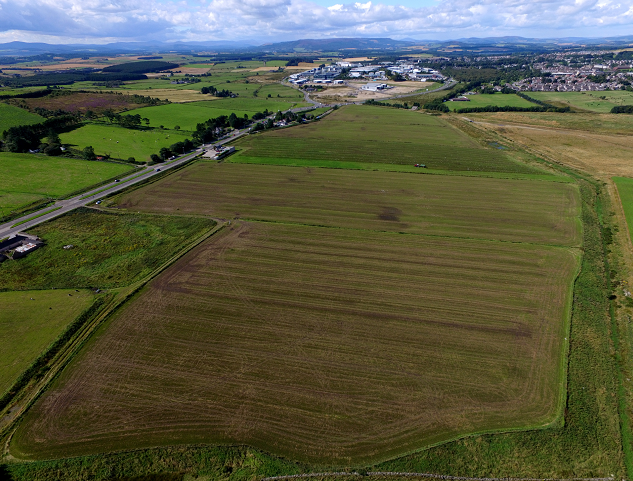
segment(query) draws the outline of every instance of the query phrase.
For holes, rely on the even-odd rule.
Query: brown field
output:
[[[156,98],[163,100],[168,100],[175,103],[194,102],[192,101],[209,100],[215,97],[207,96],[203,97],[199,90],[181,89],[177,89],[175,88],[171,89],[130,89],[123,92],[126,93],[141,95]]]
[[[376,100],[380,100],[390,98],[396,95],[408,94],[419,90],[423,90],[434,84],[431,82],[415,82],[411,81],[399,82],[384,82],[395,87],[385,91],[371,91],[361,90],[361,86],[365,85],[368,81],[348,81],[349,87],[330,87],[321,92],[312,93],[310,97],[323,100],[330,97],[333,98],[340,97],[339,101],[344,98],[353,99],[356,101],[363,101],[371,99]]]
[[[289,225],[237,222],[187,255],[155,280],[108,323],[27,415],[12,439],[11,454],[21,458],[53,458],[139,447],[193,443],[243,443],[296,459],[319,463],[350,465],[388,458],[465,433],[542,425],[552,422],[561,409],[565,322],[578,258],[571,250],[555,247]]]
[[[129,110],[145,106],[141,104],[133,102],[128,95],[122,95],[103,93],[77,93],[73,92],[66,95],[27,99],[22,99],[13,102],[25,105],[31,110],[37,107],[53,110],[59,109],[71,112],[84,112],[90,110],[98,114],[108,109],[119,111]]]
[[[574,128],[563,128],[555,126],[535,125],[524,123],[495,122],[493,118],[482,119],[478,120],[477,127],[491,130],[522,147],[525,147],[550,159],[555,159],[566,164],[602,177],[619,176],[633,177],[633,165],[630,161],[633,157],[633,138],[630,134],[616,133],[609,134],[600,129],[597,132],[589,126],[578,125]],[[629,120],[626,115],[619,115],[613,122],[621,121],[620,126],[622,130],[628,129]]]
[[[403,174],[382,172],[235,164],[200,163],[152,184],[122,196],[117,202],[118,207],[131,210],[163,213],[206,214],[216,218],[243,218],[373,230],[531,242],[576,246],[580,239],[579,205],[578,191],[574,185],[550,182],[467,177]]]

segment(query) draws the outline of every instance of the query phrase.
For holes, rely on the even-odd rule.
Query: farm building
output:
[[[38,237],[34,236],[21,235],[17,235],[9,239],[0,243],[0,256],[5,258],[1,260],[6,260],[11,251],[13,251],[12,259],[18,259],[24,257],[44,244]]]
[[[378,91],[383,90],[389,88],[388,84],[382,83],[369,83],[361,87],[362,90],[373,91]]]
[[[206,152],[203,156],[214,160],[218,160],[236,151],[234,146],[225,147],[223,146],[219,146],[212,149]]]

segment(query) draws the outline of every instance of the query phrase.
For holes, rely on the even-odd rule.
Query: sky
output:
[[[121,41],[235,41],[256,45],[264,43],[305,38],[350,37],[390,37],[396,39],[446,40],[468,37],[493,37],[506,35],[545,38],[557,38],[573,36],[600,37],[633,34],[633,0],[383,0],[347,3],[341,0],[0,0],[0,42],[20,41],[31,42],[100,44]]]

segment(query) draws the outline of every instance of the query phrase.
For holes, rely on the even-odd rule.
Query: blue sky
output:
[[[232,40],[254,44],[303,38],[354,37],[380,37],[430,39],[446,39],[511,35],[528,37],[599,36],[627,35],[633,33],[633,0],[386,0],[349,2],[345,0],[0,0],[0,41],[43,41],[53,43],[100,43],[148,40],[175,41]]]

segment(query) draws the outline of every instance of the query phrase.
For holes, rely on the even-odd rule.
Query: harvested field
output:
[[[320,122],[251,136],[238,143],[243,155],[253,158],[285,158],[404,164],[424,163],[428,168],[445,170],[538,173],[539,170],[511,160],[506,153],[497,149],[483,148],[464,134],[438,118],[413,111],[402,111],[381,107],[353,106],[341,109],[329,115]]]
[[[395,456],[461,434],[484,430],[541,425],[552,422],[561,407],[563,337],[570,299],[570,285],[577,269],[578,257],[569,249],[534,245],[413,236],[352,230],[239,222],[186,255],[115,316],[31,410],[12,439],[12,455],[27,458],[50,458],[165,444],[204,443],[245,443],[298,460],[349,465]]]
[[[508,124],[499,125],[495,122],[486,121],[477,124],[482,127],[496,132],[516,143],[522,147],[526,147],[550,159],[558,159],[566,164],[594,174],[609,176],[624,176],[633,177],[633,167],[631,160],[633,153],[633,138],[629,135],[611,134],[593,131],[589,125],[586,130],[554,128],[543,126],[538,127],[526,125]]]
[[[77,292],[73,289],[17,292],[0,292],[0,299],[0,376],[0,396],[13,384],[18,377],[40,354],[47,346],[51,344],[76,317],[92,303],[93,295],[88,291]]]
[[[577,187],[563,183],[453,176],[417,175],[379,172],[232,164],[199,163],[148,186],[124,195],[115,201],[118,207],[136,211],[171,213],[207,214],[217,218],[240,218],[422,234],[449,235],[487,239],[539,242],[564,245],[577,245],[580,239],[579,204]]]

